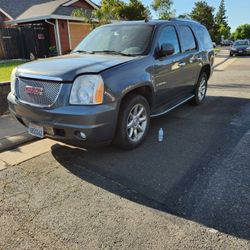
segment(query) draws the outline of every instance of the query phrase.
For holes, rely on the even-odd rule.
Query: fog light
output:
[[[86,139],[86,137],[85,133],[81,132],[79,133],[81,138],[84,139]]]

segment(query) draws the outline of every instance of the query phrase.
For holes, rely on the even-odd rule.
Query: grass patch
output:
[[[220,52],[221,50],[217,48],[215,48],[214,51],[216,53]]]
[[[8,61],[5,62],[1,63],[0,64],[0,82],[9,81],[10,81],[10,78],[12,70],[19,65],[20,65],[26,62],[27,61],[21,60],[12,60]]]

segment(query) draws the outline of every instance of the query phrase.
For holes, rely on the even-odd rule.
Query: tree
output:
[[[100,10],[94,10],[91,15],[86,14],[85,10],[83,9],[74,9],[71,15],[77,17],[81,17],[83,22],[88,23],[90,24],[92,29],[96,28],[97,26],[110,23],[110,16],[106,13],[105,13]],[[96,18],[97,20],[97,21],[95,20]]]
[[[224,0],[221,0],[221,2],[217,13],[215,18],[215,22],[217,30],[217,34],[216,41],[218,42],[220,41],[222,36],[226,39],[230,37],[230,30],[231,30],[228,24],[226,13],[225,2]]]
[[[182,13],[184,14],[180,14],[178,17],[178,18],[185,19],[191,19],[191,14],[189,13]]]
[[[106,24],[111,22],[111,20],[119,20],[121,15],[120,14],[122,9],[124,8],[125,4],[123,1],[119,0],[102,0],[100,9],[94,10],[91,15],[87,15],[84,9],[76,9],[72,11],[72,16],[82,17],[83,21],[91,24],[92,28],[95,28],[96,26]],[[94,21],[94,19],[97,19],[97,22]]]
[[[216,36],[215,22],[214,17],[214,7],[208,5],[206,1],[197,1],[191,13],[191,18],[199,22],[205,26],[208,30],[213,39],[213,41]]]
[[[220,24],[224,24],[226,26],[228,25],[226,13],[225,2],[224,0],[221,0],[221,3],[220,3],[218,11],[215,18],[215,22],[220,25]]]
[[[151,5],[152,9],[156,12],[158,13],[159,19],[169,19],[175,15],[174,11],[171,9],[173,4],[173,1],[171,0],[153,0],[153,3]]]
[[[144,6],[140,0],[130,0],[128,4],[120,0],[102,0],[100,9],[96,10],[93,11],[91,16],[86,15],[85,11],[82,9],[77,9],[73,10],[72,14],[73,16],[82,17],[84,22],[90,23],[92,26],[92,28],[94,28],[98,25],[106,24],[111,22],[111,20],[121,20],[119,19],[128,20],[139,20],[146,19],[150,18],[150,10],[146,7]],[[93,19],[97,19],[97,23],[93,21],[95,20]]]
[[[122,19],[129,20],[136,20],[149,19],[151,15],[149,8],[145,7],[140,0],[129,0],[131,1],[127,4],[124,4],[124,5],[120,12],[120,16]]]
[[[220,24],[218,30],[217,42],[218,41],[220,41],[222,36],[225,38],[223,39],[227,39],[230,38],[231,33],[230,32],[230,27],[223,24]]]
[[[232,34],[232,38],[235,40],[240,39],[250,39],[250,24],[243,24],[245,25],[241,25],[237,27],[236,31]]]
[[[121,12],[125,5],[125,3],[123,1],[119,0],[102,0],[101,3],[101,7],[98,11],[104,14],[109,16],[111,20],[112,19],[119,20],[121,16]]]

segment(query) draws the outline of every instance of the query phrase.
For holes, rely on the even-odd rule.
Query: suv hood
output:
[[[22,65],[18,67],[17,72],[17,77],[21,73],[33,75],[32,76],[34,79],[37,74],[37,78],[42,77],[46,79],[46,76],[51,77],[55,77],[60,78],[64,81],[73,81],[76,76],[80,74],[89,73],[99,73],[104,70],[127,62],[135,59],[137,57],[131,57],[116,55],[108,55],[92,54],[94,55],[86,54],[69,54],[71,55],[62,56],[39,60],[27,63]]]

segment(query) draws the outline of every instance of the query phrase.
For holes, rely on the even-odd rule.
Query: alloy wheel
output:
[[[134,105],[129,114],[127,121],[127,134],[130,140],[134,142],[138,142],[142,138],[145,133],[147,127],[148,119],[146,113],[145,107],[141,104],[137,104],[135,105]]]
[[[205,77],[204,76],[201,80],[198,90],[198,97],[199,101],[202,101],[204,99],[206,92],[206,86],[207,82]]]

